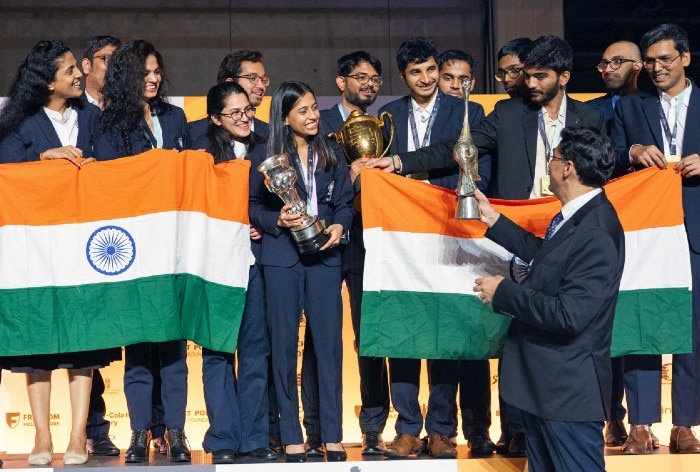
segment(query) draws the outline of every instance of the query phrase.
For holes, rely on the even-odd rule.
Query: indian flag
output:
[[[82,351],[127,345],[139,342],[187,339],[216,350],[233,352],[242,315],[251,259],[247,208],[249,162],[237,160],[214,166],[211,155],[202,152],[153,150],[141,155],[105,162],[91,163],[79,169],[65,160],[0,165],[0,355],[23,355]]]
[[[499,274],[509,278],[513,268],[513,255],[484,237],[486,227],[480,221],[455,220],[456,199],[454,192],[376,170],[362,170],[362,211],[366,252],[361,327],[361,355],[404,358],[483,359],[497,356],[510,319],[493,313],[490,305],[484,307],[472,290],[475,278]],[[683,353],[691,351],[691,306],[689,250],[684,226],[681,199],[681,178],[671,170],[648,169],[611,182],[604,189],[617,211],[626,237],[626,260],[613,330],[612,355],[652,353]],[[492,200],[498,210],[528,230],[542,237],[552,217],[562,206],[555,197],[518,201]]]

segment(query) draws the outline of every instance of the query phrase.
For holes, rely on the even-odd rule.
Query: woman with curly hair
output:
[[[80,84],[81,73],[77,66],[75,57],[66,44],[55,40],[38,42],[18,68],[8,94],[8,99],[0,112],[0,163],[17,162],[64,158],[79,166],[90,160],[80,162],[76,159],[91,155],[91,129],[94,107],[88,104],[83,108],[79,99],[82,92]],[[52,461],[53,447],[49,419],[52,370],[63,368],[68,370],[72,423],[70,438],[63,460],[65,465],[84,464],[88,459],[86,427],[93,369],[107,365],[113,360],[121,359],[121,349],[103,350],[57,354],[43,354],[0,358],[3,368],[26,373],[28,394],[35,428],[35,444],[28,458],[29,465],[49,465]]]
[[[143,40],[135,40],[119,46],[109,61],[103,91],[104,108],[96,131],[94,155],[97,160],[108,160],[140,154],[154,148],[183,150],[186,121],[183,109],[167,103],[162,87],[165,77],[162,57],[152,44]],[[191,455],[184,432],[187,390],[186,340],[177,340],[157,343],[142,342],[125,347],[125,363],[124,388],[132,433],[130,444],[125,455],[125,463],[148,462],[150,449],[153,403],[152,395],[159,371],[161,380],[161,396],[164,412],[166,451],[171,462],[191,462]]]

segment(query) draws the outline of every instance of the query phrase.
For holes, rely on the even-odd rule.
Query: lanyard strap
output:
[[[312,197],[314,189],[314,153],[312,145],[308,144],[307,164],[306,168],[307,172],[305,177],[303,171],[304,167],[298,154],[298,151],[295,155],[297,162],[302,174],[307,191],[306,210],[307,214],[312,214]]]
[[[427,125],[422,144],[419,144],[419,140],[418,136],[416,123],[413,111],[413,105],[408,108],[409,119],[415,151],[429,145],[431,130],[433,125],[439,108],[440,100],[440,94],[438,93]]]
[[[538,115],[538,125],[539,133],[544,145],[545,149],[545,157],[547,165],[552,156],[553,147],[556,147],[555,144],[558,144],[557,139],[561,132],[560,123],[558,117],[555,123],[555,129],[553,139],[551,143],[550,142],[545,129],[544,119],[544,115],[545,111],[542,109]],[[546,171],[549,175],[549,168],[550,167],[546,166]]]
[[[658,101],[661,125],[667,140],[669,143],[669,150],[671,155],[677,154],[677,140],[676,140],[678,124],[678,118],[684,101],[685,89],[677,96],[674,114],[675,118],[673,131],[671,131],[668,120],[663,110],[663,106],[661,104],[661,100]],[[671,111],[670,106],[669,107],[669,116]]]

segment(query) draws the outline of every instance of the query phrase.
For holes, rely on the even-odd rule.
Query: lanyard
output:
[[[303,172],[304,166],[297,152],[295,156],[299,167],[302,172],[302,177],[304,177],[307,193],[306,210],[307,214],[313,214],[312,197],[314,189],[314,153],[312,145],[308,143],[307,165],[306,167],[307,171],[305,177]]]
[[[544,119],[544,115],[545,111],[542,109],[538,115],[538,125],[539,133],[545,147],[545,157],[548,164],[552,156],[552,150],[554,146],[555,148],[555,143],[558,144],[558,138],[561,132],[560,122],[558,118],[555,123],[555,129],[553,139],[551,144],[550,142],[545,129]],[[546,172],[549,173],[549,167],[547,166]]]
[[[671,155],[677,154],[677,143],[676,139],[677,133],[678,118],[684,101],[685,89],[677,96],[675,108],[675,119],[673,131],[670,130],[670,126],[667,118],[663,110],[660,99],[658,101],[661,124],[665,135],[669,143],[669,150]],[[669,116],[671,111],[670,106],[669,107]]]
[[[419,142],[416,123],[413,111],[413,105],[408,108],[409,119],[415,151],[429,145],[431,130],[433,125],[439,108],[440,100],[440,94],[438,93],[427,125],[422,145]]]
[[[339,111],[339,112],[344,123],[347,119],[348,119],[349,115],[342,104],[342,102],[337,104]]]

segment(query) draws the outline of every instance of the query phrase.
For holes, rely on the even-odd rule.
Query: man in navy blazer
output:
[[[614,315],[625,258],[625,236],[615,210],[601,187],[611,177],[614,166],[614,155],[609,138],[591,129],[566,127],[561,133],[561,139],[548,163],[550,170],[550,189],[562,204],[562,209],[553,219],[543,239],[528,232],[497,212],[482,193],[476,193],[482,220],[489,228],[485,236],[530,263],[530,271],[520,283],[499,276],[476,278],[474,290],[484,303],[493,303],[493,312],[513,318],[502,350],[501,393],[508,404],[520,409],[526,433],[528,466],[531,471],[604,471],[604,444],[601,429],[610,409],[611,372],[610,351]]]
[[[266,75],[261,52],[249,50],[239,50],[224,57],[217,72],[217,83],[232,81],[241,85],[248,95],[251,106],[255,108],[260,105],[270,82],[270,78]],[[185,138],[185,147],[189,149],[198,137],[204,135],[207,131],[209,118],[205,117],[188,123]],[[269,133],[268,124],[254,117],[250,130],[266,140]]]
[[[642,168],[655,165],[663,169],[673,165],[682,180],[682,200],[689,245],[692,280],[692,353],[673,355],[672,396],[672,428],[669,449],[675,453],[700,453],[700,444],[690,427],[700,424],[700,320],[700,255],[700,213],[696,210],[700,204],[700,137],[697,132],[700,127],[700,89],[686,77],[685,70],[691,58],[687,33],[676,24],[664,24],[653,28],[643,35],[640,45],[644,56],[644,65],[657,90],[656,94],[638,93],[621,98],[616,105],[612,137],[616,152],[618,173],[630,168]],[[631,424],[628,442],[634,438],[636,454],[651,452],[652,436],[648,425],[661,421],[660,398],[661,356],[650,355],[646,356],[632,356],[638,376],[625,359],[625,388]],[[640,384],[641,375],[646,380]]]

